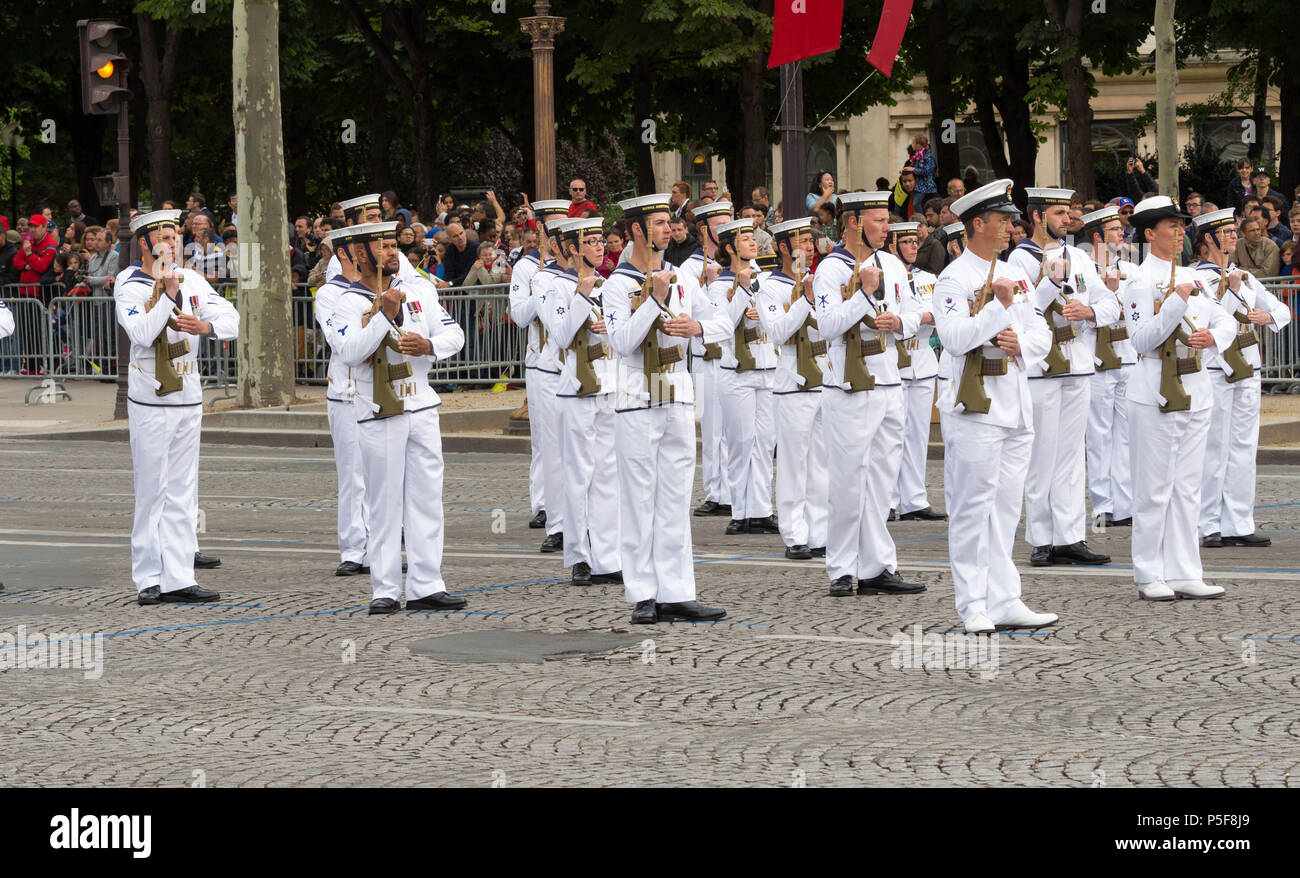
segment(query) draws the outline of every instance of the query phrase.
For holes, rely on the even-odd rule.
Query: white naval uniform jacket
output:
[[[1267,313],[1273,318],[1273,323],[1264,325],[1275,334],[1288,325],[1291,319],[1290,307],[1280,301],[1251,274],[1247,272],[1235,294],[1228,285],[1223,292],[1219,290],[1219,266],[1202,259],[1194,268],[1205,290],[1216,298],[1239,332],[1255,332],[1255,325],[1239,325],[1233,316],[1234,310],[1243,314],[1250,309],[1258,309]],[[1261,345],[1255,344],[1242,349],[1245,361],[1256,368],[1254,377],[1258,378],[1262,364]],[[1204,365],[1207,370],[1228,372],[1232,371],[1223,365],[1218,348],[1205,350]],[[1239,268],[1230,261],[1227,270],[1228,275]]]
[[[732,298],[728,300],[727,295],[735,279],[735,274],[729,269],[721,271],[709,287],[707,293],[709,299],[720,312],[725,314],[732,331],[721,344],[722,354],[719,367],[733,374],[729,377],[746,385],[751,383],[766,386],[767,377],[776,367],[776,351],[771,341],[766,335],[759,320],[754,320],[744,316],[755,298],[760,284],[751,274],[751,287],[747,289],[738,286]],[[759,329],[758,340],[746,343],[755,362],[755,369],[744,372],[739,371],[735,345],[735,329],[742,324],[747,329]]]
[[[694,279],[704,292],[708,294],[708,280],[705,271],[706,263],[717,264],[715,260],[707,257],[702,247],[698,249],[684,260],[679,270]],[[700,336],[690,339],[690,354],[694,357],[703,357],[705,353],[704,342]],[[718,303],[714,302],[715,308]]]
[[[527,339],[525,369],[538,369],[543,353],[542,333],[538,323],[538,301],[532,288],[532,279],[543,267],[540,251],[535,249],[520,258],[513,268],[509,297],[509,315],[517,326],[526,327]],[[542,370],[555,373],[556,369],[547,368]],[[548,261],[548,266],[554,261]]]
[[[702,326],[704,344],[719,343],[730,337],[732,330],[724,313],[720,313],[689,274],[679,269],[663,309],[651,295],[634,313],[631,307],[632,300],[639,292],[646,277],[629,262],[620,265],[604,283],[601,289],[609,340],[615,355],[616,379],[619,394],[615,411],[639,410],[670,405],[694,405],[694,391],[687,367],[685,339],[657,333],[657,341],[662,346],[676,345],[683,348],[681,360],[666,367],[663,376],[663,389],[658,398],[652,399],[643,367],[642,344],[656,318],[663,313],[666,319],[687,313]],[[672,388],[672,401],[668,397],[668,387]],[[664,268],[671,270],[674,266],[665,263]]]
[[[552,289],[565,272],[554,260],[547,260],[539,268],[532,272],[528,282],[529,296],[532,314],[540,320],[546,329],[546,339],[544,344],[540,344],[540,334],[538,340],[540,345],[533,357],[533,365],[528,368],[557,375],[561,372],[559,346],[551,335],[548,319],[553,312],[555,294]],[[536,327],[531,327],[530,338],[532,333]]]
[[[1044,272],[1031,297],[1039,314],[1046,314],[1047,309],[1058,297],[1083,303],[1094,310],[1096,319],[1075,322],[1076,338],[1061,344],[1062,352],[1070,361],[1070,372],[1051,376],[1045,376],[1046,364],[1041,362],[1030,369],[1030,379],[1090,375],[1095,372],[1096,326],[1113,324],[1122,317],[1119,303],[1098,274],[1092,257],[1082,250],[1073,246],[1065,245],[1046,248],[1046,260],[1067,259],[1069,266],[1069,276],[1060,285],[1053,282],[1050,271]],[[1039,276],[1044,250],[1027,237],[1009,254],[1008,263],[1020,269],[1032,281]],[[1058,313],[1052,314],[1054,328],[1072,323]]]
[[[796,335],[808,316],[817,317],[806,296],[800,296],[795,302],[789,303],[796,280],[778,270],[770,273],[761,284],[757,297],[758,310],[763,331],[777,350],[776,372],[772,389],[775,394],[787,394],[805,391],[820,392],[822,385],[803,387],[804,378],[798,374]],[[815,356],[815,362],[825,375],[827,368],[827,355]],[[809,339],[814,342],[823,338],[818,328],[809,328]],[[810,275],[805,281],[806,288],[813,281]]]
[[[460,351],[464,344],[464,331],[439,303],[435,286],[421,277],[411,283],[404,283],[399,275],[390,282],[405,293],[405,302],[400,306],[397,318],[390,320],[381,308],[363,327],[363,316],[371,309],[375,294],[359,282],[351,284],[341,297],[333,317],[339,358],[352,368],[355,389],[354,410],[358,424],[374,420],[379,407],[374,401],[374,371],[368,360],[388,333],[397,339],[396,327],[418,334],[432,341],[432,355],[407,356],[390,349],[384,351],[389,364],[410,362],[412,373],[409,378],[393,382],[395,394],[403,401],[405,415],[439,406],[439,397],[428,383],[428,374],[435,360],[445,359]]]
[[[1026,367],[1041,361],[1050,348],[1051,332],[1029,298],[1030,280],[1018,268],[996,261],[993,277],[1013,280],[1019,287],[1009,308],[992,296],[978,314],[970,313],[988,275],[990,263],[967,249],[938,276],[933,298],[936,328],[943,342],[948,381],[937,403],[941,411],[957,412],[961,419],[1008,428],[1031,428],[1033,423],[1032,406]],[[966,412],[957,408],[956,399],[965,367],[965,356],[978,347],[985,358],[1006,358],[1006,353],[989,341],[1008,327],[1017,333],[1021,349],[1019,361],[1013,360],[1006,375],[984,377],[984,391],[991,403],[989,413]]]
[[[1221,349],[1231,344],[1236,334],[1235,321],[1206,294],[1194,269],[1181,267],[1176,268],[1175,283],[1196,282],[1199,289],[1184,302],[1176,293],[1164,293],[1170,274],[1170,263],[1150,253],[1124,287],[1125,315],[1131,340],[1140,359],[1128,383],[1127,398],[1130,403],[1161,405],[1166,401],[1159,393],[1162,373],[1161,345],[1180,323],[1189,334],[1193,331],[1183,320],[1187,317],[1196,329],[1209,329],[1215,338],[1215,346]],[[1203,349],[1201,370],[1181,376],[1183,389],[1191,398],[1191,411],[1200,411],[1212,407],[1213,398],[1209,375],[1204,368],[1204,356],[1210,349]],[[1179,342],[1178,357],[1186,357],[1196,352]],[[1153,304],[1161,300],[1160,312],[1156,314]]]
[[[8,309],[4,302],[0,300],[0,339],[4,338],[12,334],[15,329],[15,319],[12,312]]]
[[[861,264],[878,266],[884,271],[884,300],[878,303],[868,290],[860,290],[847,300],[842,299],[841,286],[850,283],[855,257],[842,245],[837,245],[818,266],[813,282],[820,335],[828,341],[828,362],[823,385],[851,391],[844,372],[846,347],[842,335],[866,317],[890,311],[898,314],[902,322],[901,332],[876,333],[862,326],[863,341],[869,341],[874,334],[882,337],[885,349],[882,353],[863,357],[866,367],[875,380],[875,387],[901,386],[895,342],[915,336],[921,318],[914,299],[908,294],[907,273],[904,264],[892,254],[877,249]]]
[[[914,336],[903,341],[904,348],[911,355],[912,366],[900,367],[900,378],[905,381],[933,379],[938,375],[939,361],[930,342],[936,325],[920,323],[921,315],[927,312],[933,314],[933,294],[937,276],[927,271],[913,268],[909,273],[910,290],[918,315],[918,327]]]
[[[179,301],[172,300],[165,291],[152,309],[146,312],[146,305],[153,292],[155,279],[139,267],[123,273],[122,279],[116,283],[114,296],[117,319],[126,332],[131,344],[128,372],[128,399],[139,404],[153,406],[198,406],[203,402],[201,379],[196,365],[201,337],[177,331],[167,327],[168,318],[173,316],[173,306],[212,325],[212,338],[225,341],[238,337],[240,319],[237,309],[213,289],[202,275],[190,269],[173,266],[184,278],[178,292]],[[159,397],[156,392],[160,385],[155,376],[155,355],[153,343],[165,327],[167,343],[189,340],[189,352],[173,360],[173,365],[183,382],[182,390]]]
[[[1137,264],[1122,260],[1117,260],[1111,264],[1110,269],[1117,268],[1126,279],[1120,281],[1119,289],[1112,293],[1104,285],[1103,273],[1107,268],[1094,262],[1094,269],[1099,278],[1103,278],[1103,288],[1107,296],[1116,303],[1119,311],[1118,317],[1110,323],[1100,319],[1094,326],[1094,366],[1101,366],[1095,355],[1095,326],[1111,326],[1124,323],[1124,312],[1126,308],[1124,302],[1125,288],[1129,280],[1137,276],[1138,268]],[[1120,359],[1123,367],[1137,363],[1137,354],[1130,338],[1112,342],[1112,348]]]
[[[539,314],[544,320],[550,338],[559,349],[568,349],[579,330],[586,332],[587,342],[592,348],[601,343],[606,344],[606,356],[591,362],[599,384],[598,390],[586,398],[614,393],[617,389],[615,366],[607,335],[581,329],[590,315],[593,323],[601,319],[601,293],[595,288],[591,297],[584,296],[577,290],[578,276],[576,270],[569,269],[559,273],[549,285],[547,308]],[[566,350],[555,396],[576,397],[580,384],[577,374],[578,359],[574,351]]]
[[[334,279],[326,282],[317,288],[313,303],[316,322],[323,332],[330,351],[327,373],[327,400],[344,403],[352,402],[355,392],[351,369],[338,354],[338,345],[342,339],[334,329],[334,315],[340,299],[350,285],[341,274]]]

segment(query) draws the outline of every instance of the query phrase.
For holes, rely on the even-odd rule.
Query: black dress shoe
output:
[[[814,547],[810,549],[811,554],[813,558],[825,558],[826,554],[826,547]]]
[[[780,532],[778,523],[775,514],[764,518],[753,518],[749,519],[749,533],[779,534]]]
[[[653,599],[649,599],[638,602],[635,606],[631,619],[631,624],[654,624],[659,622],[656,603]]]
[[[139,605],[154,605],[162,603],[160,596],[160,590],[159,586],[151,586],[144,589],[139,592],[137,601]]]
[[[853,596],[855,584],[854,579],[851,575],[845,575],[838,578],[831,584],[829,592],[830,596]]]
[[[345,561],[336,567],[335,576],[349,576],[369,573],[369,568],[357,562],[349,561]]]
[[[946,514],[935,512],[932,508],[927,506],[927,507],[902,514],[898,516],[899,521],[915,520],[938,521],[947,519]]]
[[[563,551],[563,531],[547,535],[539,550],[543,553],[553,553]]]
[[[218,557],[204,555],[200,552],[196,551],[194,557],[194,567],[197,569],[211,569],[221,566],[221,561]]]
[[[1051,550],[1053,564],[1097,565],[1110,563],[1111,559],[1109,555],[1096,552],[1088,548],[1085,541],[1080,541],[1074,544],[1063,546],[1053,546]]]
[[[467,604],[465,597],[449,595],[444,591],[440,591],[422,598],[407,601],[406,610],[452,610],[464,608]]]
[[[744,519],[732,519],[725,530],[725,535],[737,535],[750,533],[749,521]]]
[[[1131,527],[1132,523],[1132,516],[1118,519],[1112,517],[1109,522],[1109,526],[1116,527]]]
[[[927,587],[924,584],[906,581],[896,572],[886,570],[874,577],[858,581],[857,593],[871,595],[877,594],[890,595],[917,594],[926,591]]]
[[[390,614],[400,611],[400,603],[394,599],[388,598],[377,598],[370,602],[368,613],[369,615]]]
[[[682,602],[668,603],[658,603],[656,608],[660,621],[667,621],[675,619],[693,621],[715,621],[723,618],[727,614],[724,609],[702,605],[696,600]]]
[[[1224,541],[1218,531],[1202,538],[1201,543],[1201,548],[1218,548],[1224,546]]]
[[[1052,557],[1052,546],[1038,546],[1033,548],[1030,558],[1031,566],[1052,566],[1053,562]]]
[[[198,603],[214,601],[219,599],[219,593],[195,585],[182,589],[169,592],[159,592],[160,601],[166,603]]]
[[[529,528],[536,529],[545,528],[547,517],[545,509],[538,511],[529,522]]]
[[[717,510],[720,508],[720,504],[712,500],[707,500],[693,510],[693,515],[701,517],[710,516],[717,514]]]
[[[811,551],[807,545],[800,544],[785,548],[785,557],[792,560],[808,560],[813,557]]]
[[[585,562],[577,562],[573,567],[571,573],[571,580],[573,585],[580,586],[590,586],[593,581],[589,565]]]
[[[608,573],[593,573],[591,576],[591,583],[623,584],[623,576],[620,570]]]
[[[1266,547],[1271,546],[1271,538],[1261,536],[1254,533],[1248,535],[1226,536],[1221,538],[1224,545],[1229,545],[1249,547]]]
[[[897,514],[895,508],[891,508],[887,520],[892,522],[897,520]]]

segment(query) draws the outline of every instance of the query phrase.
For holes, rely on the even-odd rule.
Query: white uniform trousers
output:
[[[564,487],[562,453],[556,395],[560,382],[560,375],[536,369],[528,371],[526,392],[528,400],[532,457],[530,465],[530,491],[533,513],[544,507],[547,513],[546,531],[548,535],[564,530]]]
[[[328,400],[327,414],[334,452],[338,490],[337,531],[341,560],[366,565],[366,524],[364,480],[361,468],[358,446],[358,426],[353,403]]]
[[[1214,403],[1206,448],[1200,514],[1200,536],[1218,532],[1225,536],[1246,536],[1254,533],[1255,527],[1253,512],[1256,489],[1256,463],[1259,429],[1261,382],[1258,375],[1230,384],[1224,380],[1222,372],[1211,370],[1210,375],[1214,396]]]
[[[440,571],[444,539],[442,490],[444,470],[438,412],[435,407],[420,412],[358,423],[358,441],[365,483],[369,532],[368,551],[373,597],[402,600],[402,535],[405,530],[408,567],[406,582],[406,600],[418,599],[447,590]]]
[[[615,450],[616,418],[613,395],[586,397],[557,397],[563,444],[566,534],[564,544],[564,564],[570,567],[579,562],[588,563],[592,573],[611,573],[620,570],[618,483],[618,471]]]
[[[198,548],[195,529],[197,484],[202,416],[201,406],[150,406],[128,401],[129,436],[132,455],[135,502],[131,543],[132,577],[138,592],[157,585],[163,593],[195,586],[194,555]]]
[[[775,487],[779,527],[785,546],[803,545],[818,548],[827,546],[828,492],[827,461],[821,399],[832,391],[798,392],[775,395],[775,432],[777,457]]]
[[[1032,428],[1011,428],[964,420],[961,413],[944,411],[941,418],[944,444],[944,497],[949,520],[949,552],[958,615],[964,620],[977,613],[992,619],[1004,618],[1021,598],[1021,580],[1011,555],[1020,516],[1026,472],[1034,437]]]
[[[1135,582],[1140,585],[1162,580],[1169,584],[1202,582],[1202,566],[1197,535],[1202,474],[1211,415],[1210,410],[1161,413],[1156,405],[1131,403],[1129,407],[1131,464],[1134,480],[1134,503],[1132,533],[1132,556]]]
[[[541,431],[534,432],[534,413],[542,409],[540,417],[543,421],[546,416],[543,386],[551,386],[552,391],[557,376],[537,369],[527,369],[526,374],[526,399],[529,411],[530,432],[532,436],[529,475],[530,503],[531,512],[535,514],[545,508],[545,471],[543,442],[538,440]]]
[[[774,438],[774,397],[771,391],[770,372],[738,373],[723,370],[718,379],[718,394],[723,422],[723,441],[726,449],[725,476],[732,507],[731,519],[766,518],[772,514],[772,458]]]
[[[900,514],[916,511],[930,506],[926,486],[926,468],[936,378],[914,380],[904,380],[905,414],[904,436],[899,476],[890,500],[890,506]]]
[[[1129,377],[1134,366],[1130,363],[1117,369],[1097,372],[1091,377],[1091,400],[1086,439],[1086,456],[1092,514],[1110,513],[1116,519],[1130,518],[1132,514],[1132,482],[1130,468],[1128,409],[1126,394]]]
[[[1025,539],[1032,546],[1068,546],[1085,539],[1085,435],[1090,406],[1090,376],[1065,376],[1057,378],[1036,379],[1029,382],[1033,404],[1034,438],[1025,484]]]
[[[696,410],[700,425],[702,481],[706,499],[725,505],[730,505],[730,495],[726,477],[726,449],[723,432],[723,423],[718,393],[719,359],[707,360],[693,356],[691,363],[695,394]]]
[[[898,478],[905,418],[901,385],[851,393],[828,387],[822,393],[829,490],[826,567],[831,582],[846,574],[864,580],[897,568],[896,546],[887,528],[889,495]]]
[[[685,602],[696,598],[689,510],[695,467],[694,417],[692,408],[682,405],[671,405],[650,409],[616,413],[616,438],[620,516],[620,561],[628,603],[651,599],[661,603]]]

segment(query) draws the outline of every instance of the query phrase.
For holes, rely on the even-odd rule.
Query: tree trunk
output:
[[[1156,40],[1155,62],[1156,72],[1156,118],[1157,154],[1159,161],[1159,194],[1175,198],[1179,197],[1176,98],[1178,78],[1175,63],[1175,41],[1173,23],[1175,0],[1156,0],[1154,27]]]
[[[1280,86],[1281,145],[1279,174],[1280,180],[1280,191],[1289,197],[1300,183],[1300,63],[1293,58],[1280,59],[1277,80]]]
[[[233,10],[233,110],[236,144],[236,184],[240,210],[240,250],[238,287],[241,324],[238,373],[242,406],[287,406],[294,396],[294,357],[297,341],[291,317],[291,291],[279,77],[279,10],[277,0],[235,0]]]
[[[932,144],[935,150],[936,163],[935,178],[936,186],[941,197],[946,196],[948,180],[961,176],[959,148],[955,138],[955,127],[958,108],[952,84],[953,75],[950,54],[946,51],[931,51],[924,53],[928,92],[932,110],[930,125],[933,135]],[[945,10],[930,10],[927,32],[928,45],[938,47],[948,45],[950,27]]]
[[[1023,50],[1003,54],[1001,85],[993,94],[993,102],[999,112],[1008,153],[1009,175],[1016,185],[1016,191],[1021,192],[1027,187],[1035,185],[1035,166],[1038,142],[1032,128],[1032,119],[1027,97],[1030,76],[1028,56]]]
[[[1254,123],[1256,137],[1248,145],[1248,156],[1257,162],[1261,156],[1263,148],[1265,127],[1268,123],[1267,116],[1267,93],[1269,77],[1272,71],[1272,60],[1257,52],[1252,111],[1251,116]]]
[[[141,47],[140,80],[145,90],[147,146],[151,200],[154,205],[161,205],[163,200],[174,197],[174,169],[171,140],[170,105],[175,83],[175,68],[180,46],[180,29],[165,27],[163,50],[159,53],[154,30],[154,20],[146,13],[141,12],[136,15]]]
[[[750,203],[754,187],[765,185],[765,152],[768,148],[767,137],[767,123],[764,110],[763,92],[766,61],[763,53],[755,53],[751,58],[742,63],[740,72],[739,93],[742,123],[741,128],[744,134],[743,151],[740,156],[741,166],[734,182],[740,189],[732,189],[732,197],[738,215],[741,208]]]
[[[977,81],[975,102],[978,122],[985,145],[989,155],[994,174],[1001,179],[1011,176],[1011,170],[1002,145],[1003,139],[998,126],[992,99],[993,83],[990,76]],[[962,176],[959,171],[952,176]]]
[[[1085,0],[1068,0],[1063,14],[1058,0],[1044,0],[1051,20],[1061,39],[1061,76],[1067,90],[1066,110],[1067,124],[1067,157],[1070,173],[1066,183],[1085,201],[1095,199],[1096,191],[1091,144],[1093,114],[1091,108],[1086,74],[1082,62],[1082,31]]]
[[[358,131],[359,139],[364,136],[369,144],[370,171],[371,183],[376,191],[384,192],[392,188],[392,176],[390,153],[391,127],[386,109],[389,84],[387,78],[377,65],[370,65],[370,108],[375,111],[368,121],[370,127]],[[391,48],[391,39],[386,28],[380,33]]]
[[[651,105],[651,76],[650,59],[648,55],[642,55],[637,58],[635,75],[633,81],[633,104],[634,114],[632,135],[634,139],[636,154],[638,194],[653,194],[656,186],[652,160],[653,145],[645,141],[646,131],[643,120],[654,118]]]

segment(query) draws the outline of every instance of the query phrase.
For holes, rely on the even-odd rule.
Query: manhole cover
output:
[[[634,635],[597,632],[548,633],[513,630],[491,630],[487,631],[459,633],[425,639],[407,644],[413,652],[451,662],[515,662],[540,663],[544,660],[593,653],[603,653],[639,643],[643,638]]]

